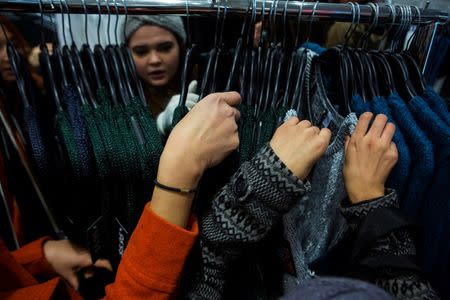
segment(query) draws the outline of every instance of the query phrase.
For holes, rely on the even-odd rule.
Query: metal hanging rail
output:
[[[70,13],[84,13],[83,2],[85,2],[87,13],[98,13],[98,3],[99,1],[102,13],[107,13],[107,5],[109,5],[110,13],[116,13],[114,2],[117,2],[117,9],[119,14],[124,14],[125,10],[124,1],[129,14],[186,14],[186,0],[123,0],[118,1],[108,0],[65,0],[68,5]],[[310,20],[312,13],[315,21],[344,21],[351,22],[353,17],[351,5],[347,4],[333,3],[321,3],[309,2],[295,1],[288,1],[287,12],[288,16],[297,16],[300,5],[303,5],[302,14],[302,20]],[[245,14],[251,0],[188,0],[189,10],[190,14],[216,14],[218,6],[223,7],[227,5],[228,13],[237,15],[241,15]],[[0,0],[0,12],[8,12],[37,13],[41,12],[39,4],[39,0]],[[447,22],[449,18],[449,13],[433,10],[424,10],[420,9],[420,18],[416,9],[412,8],[412,15],[413,24],[421,23],[438,22]],[[41,0],[43,13],[60,13],[60,0]],[[370,23],[373,18],[374,12],[372,8],[368,5],[359,5],[361,18],[359,23]],[[380,5],[378,23],[392,23],[392,9],[385,5]],[[257,10],[260,14],[265,1],[265,12],[268,13],[271,5],[275,0],[257,0]],[[284,9],[285,1],[276,1],[278,6],[277,14],[282,14]],[[395,10],[399,21],[401,14],[401,10],[398,5]],[[316,7],[313,15],[313,9],[315,5]]]

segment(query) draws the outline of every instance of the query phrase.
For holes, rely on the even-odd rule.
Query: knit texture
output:
[[[440,95],[435,92],[432,87],[428,86],[427,87],[424,94],[424,99],[427,103],[432,109],[447,125],[448,126],[450,126],[450,113],[444,99],[440,97]]]
[[[401,197],[408,181],[408,176],[411,163],[411,155],[401,130],[397,128],[395,132],[393,137],[393,141],[396,145],[398,152],[398,160],[395,166],[391,172],[386,183],[386,187],[392,188],[396,190],[398,194]],[[375,97],[370,103],[371,111],[375,114],[383,114],[387,116],[389,122],[394,122],[392,116],[391,111],[385,98],[381,97]]]
[[[148,25],[155,25],[163,28],[173,33],[182,43],[186,43],[186,33],[183,22],[182,18],[180,16],[170,15],[143,15],[139,16],[129,16],[126,23],[124,23],[125,28],[119,32],[124,32],[125,36],[125,40],[127,43],[130,38],[141,26]]]
[[[212,207],[200,220],[201,269],[188,295],[188,299],[221,299],[226,282],[227,273],[230,262],[240,257],[247,247],[261,241],[288,210],[292,207],[299,197],[307,192],[310,188],[309,183],[304,183],[293,175],[267,144],[252,160],[243,163],[227,185],[221,189],[212,203]]]
[[[329,249],[336,245],[342,238],[347,229],[346,223],[340,213],[339,202],[346,197],[346,193],[342,173],[344,158],[345,137],[353,131],[357,122],[356,116],[352,113],[347,116],[341,123],[339,129],[334,135],[335,137],[322,158],[316,164],[311,175],[311,192],[301,198],[290,212],[283,217],[285,239],[289,242],[295,268],[296,278],[291,278],[289,274],[285,274],[285,292],[290,292],[301,282],[312,277],[313,273],[308,266],[327,253]]]
[[[450,190],[448,186],[450,175],[450,128],[431,108],[422,98],[416,97],[410,101],[410,109],[421,127],[427,134],[434,146],[436,162],[435,173],[430,186],[429,192],[424,200],[420,223],[424,225],[424,242],[423,246],[425,269],[430,275],[433,283],[443,296],[450,296],[450,289],[448,285],[450,281],[450,240],[441,237],[450,236]]]
[[[352,100],[351,106],[353,111],[355,112],[358,117],[365,112],[370,112],[371,110],[370,103],[366,102],[365,103],[360,95],[353,95]]]
[[[363,281],[345,278],[321,277],[323,278],[316,278],[308,280],[299,285],[297,290],[282,298],[286,300],[306,299],[311,300],[341,300],[354,299],[367,300],[371,299],[376,300],[394,300],[395,298],[388,294],[383,290],[374,285]]]
[[[393,117],[403,134],[410,149],[414,149],[411,153],[411,166],[406,189],[401,201],[401,207],[404,213],[410,217],[417,218],[427,192],[427,188],[432,177],[435,163],[433,152],[433,145],[425,134],[417,124],[406,103],[401,99],[397,93],[393,93],[386,99],[391,109]]]

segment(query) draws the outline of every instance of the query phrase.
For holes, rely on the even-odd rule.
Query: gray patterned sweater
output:
[[[212,208],[200,219],[200,238],[202,266],[193,286],[187,296],[190,299],[221,299],[224,290],[226,274],[231,261],[239,257],[248,245],[256,243],[266,236],[273,227],[304,193],[310,190],[309,182],[304,183],[296,177],[290,171],[276,155],[270,147],[266,144],[252,160],[244,163],[231,179],[230,183],[221,189],[212,204]]]

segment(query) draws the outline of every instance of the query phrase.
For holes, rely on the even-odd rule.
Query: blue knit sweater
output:
[[[400,128],[397,127],[394,135],[393,140],[397,147],[399,155],[397,163],[391,173],[388,179],[387,183],[387,187],[394,188],[397,192],[400,198],[403,194],[408,181],[408,175],[410,170],[411,162],[411,156],[410,151],[403,135]],[[395,121],[393,120],[391,111],[387,102],[385,98],[381,97],[375,97],[370,103],[371,111],[375,114],[383,114],[387,116],[389,122],[393,122],[397,125]]]
[[[401,200],[401,207],[408,216],[415,218],[417,217],[424,201],[434,168],[434,163],[433,146],[431,142],[417,124],[414,118],[408,108],[407,104],[400,98],[398,94],[394,92],[386,99],[391,109],[393,118],[402,132],[411,151],[411,167],[405,192]]]
[[[444,100],[429,86],[428,86],[425,91],[423,100],[424,99],[430,107],[449,127],[450,125],[450,113]]]
[[[433,143],[436,157],[436,170],[426,199],[424,205],[423,214],[421,219],[424,227],[424,259],[425,269],[429,274],[433,283],[444,299],[448,299],[450,295],[450,254],[450,223],[450,128],[422,98],[416,97],[410,101],[409,107],[421,127],[427,134]]]

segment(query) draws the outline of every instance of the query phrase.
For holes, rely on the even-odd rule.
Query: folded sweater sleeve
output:
[[[20,264],[32,275],[40,282],[50,279],[58,275],[46,259],[43,250],[43,246],[46,241],[50,239],[49,237],[44,237],[25,245],[17,250],[11,252],[15,260]]]
[[[196,219],[192,217],[186,230],[168,222],[152,212],[150,208],[146,206],[138,224],[131,237],[120,263],[116,277],[115,282],[106,287],[106,299],[173,299],[177,290],[178,283],[186,260],[193,246],[198,234],[198,227]]]

